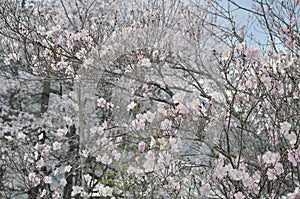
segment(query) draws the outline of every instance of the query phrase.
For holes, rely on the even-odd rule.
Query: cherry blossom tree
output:
[[[265,0],[253,0],[251,8],[232,0],[225,1],[129,0],[92,0],[28,1],[4,0],[0,7],[0,35],[1,39],[0,60],[1,66],[0,131],[1,151],[0,198],[160,198],[298,198],[300,194],[298,165],[300,161],[298,144],[299,126],[299,36],[298,25],[299,1],[278,2]],[[257,28],[262,31],[267,39],[264,43],[251,33]],[[249,16],[245,23],[239,24],[239,12]]]
[[[1,100],[1,134],[3,165],[1,192],[1,197],[11,198],[20,194],[27,194],[29,198],[44,197],[70,198],[72,194],[76,195],[77,190],[82,190],[83,178],[81,163],[78,159],[82,153],[80,149],[80,134],[76,123],[74,111],[78,105],[73,91],[76,77],[79,67],[89,63],[84,61],[86,56],[96,43],[101,43],[106,34],[110,32],[111,27],[106,25],[113,14],[110,9],[115,5],[108,2],[96,2],[90,1],[86,2],[50,1],[45,2],[39,1],[3,1],[1,8],[1,37],[2,44],[1,59],[3,67],[1,81],[4,85]],[[95,13],[103,12],[102,18],[97,18]],[[101,28],[102,24],[105,28]],[[89,27],[88,31],[85,27]]]
[[[297,145],[299,130],[299,114],[298,110],[299,102],[299,72],[298,68],[299,62],[297,39],[298,29],[296,28],[298,23],[299,7],[298,1],[279,2],[271,1],[252,1],[253,7],[249,8],[235,1],[228,1],[227,8],[218,1],[211,2],[217,15],[222,17],[221,22],[228,22],[223,26],[215,25],[226,32],[225,38],[220,37],[228,47],[223,50],[220,54],[216,53],[216,59],[219,55],[219,63],[225,87],[224,98],[226,106],[222,107],[225,121],[219,143],[215,148],[219,158],[214,172],[211,176],[211,185],[212,190],[220,189],[217,193],[227,198],[279,198],[284,197],[295,198],[299,196],[296,170],[297,166]],[[248,23],[252,24],[252,28],[238,26],[238,12],[246,12],[248,16]],[[251,34],[258,25],[266,34],[264,44]]]

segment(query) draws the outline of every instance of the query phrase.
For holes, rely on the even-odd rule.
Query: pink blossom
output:
[[[61,179],[60,182],[60,183],[62,186],[66,186],[67,182],[65,179]]]
[[[244,85],[244,87],[247,91],[248,90],[252,88],[252,84],[251,80],[247,80]]]
[[[82,191],[80,195],[80,197],[84,199],[88,199],[89,197],[88,198],[89,194],[87,192],[83,191]]]
[[[165,149],[163,148],[167,145],[167,141],[163,138],[160,138],[156,140],[156,144],[157,144],[160,150]]]
[[[106,106],[107,104],[107,109],[113,109],[114,108],[114,104],[110,102],[107,102]]]
[[[200,187],[200,192],[202,196],[207,196],[211,190],[209,185],[207,184],[205,185]]]
[[[165,107],[165,104],[161,102],[159,102],[157,106],[157,109],[158,113],[162,114],[160,115],[165,115],[166,116],[167,115],[167,111]]]
[[[243,42],[238,44],[237,44],[234,50],[234,54],[237,55],[239,55],[246,50],[246,46],[245,42]]]
[[[282,82],[278,82],[276,86],[274,86],[274,88],[272,90],[275,94],[282,95],[284,94],[284,87]]]
[[[224,49],[222,53],[221,60],[224,62],[228,61],[232,55],[229,49]]]
[[[260,175],[259,171],[256,171],[253,175],[252,177],[254,181],[254,182],[259,183],[260,181]]]
[[[151,63],[150,59],[146,58],[145,58],[141,60],[137,63],[141,66],[143,66],[148,68],[151,67]]]
[[[136,124],[136,130],[143,130],[145,128],[145,124],[144,121],[138,121]]]
[[[254,180],[252,179],[248,173],[244,173],[244,175],[242,179],[242,181],[245,187],[250,187],[254,184]]]
[[[135,169],[135,177],[139,179],[141,179],[144,175],[145,177],[145,174],[143,170],[141,169]]]
[[[74,186],[72,187],[72,191],[71,195],[74,196],[81,193],[83,191],[83,187],[79,186]]]
[[[221,179],[226,176],[227,176],[227,172],[226,168],[225,170],[223,166],[219,165],[216,167],[214,174],[218,177],[217,178]]]
[[[101,158],[101,162],[104,164],[109,165],[112,163],[112,158],[111,160],[110,156],[105,153]]]
[[[45,195],[46,197],[47,192],[46,189],[43,189],[43,190],[40,196],[42,199]]]
[[[285,42],[285,45],[289,47],[292,47],[294,45],[295,41],[293,38],[291,38]]]
[[[246,197],[240,192],[238,192],[234,194],[234,198],[237,199],[242,199]]]
[[[290,151],[289,151],[288,155],[288,159],[292,164],[293,166],[297,166],[298,161],[296,160],[300,160],[299,159],[294,152]]]
[[[145,172],[149,172],[153,171],[155,165],[155,161],[156,159],[155,154],[151,151],[149,151],[145,157],[146,159],[145,163],[143,165],[144,169],[145,167]]]
[[[149,111],[147,111],[145,115],[146,116],[145,119],[150,123],[152,123],[155,117],[155,113],[153,113]]]
[[[247,80],[244,85],[244,88],[248,90],[252,89],[256,89],[257,87],[257,81],[254,79],[250,79],[252,80]]]
[[[60,149],[61,147],[61,143],[59,142],[54,142],[53,145],[53,150],[55,151]]]
[[[137,130],[143,130],[145,128],[145,124],[144,120],[140,120],[136,119],[132,121],[132,125],[134,129],[135,128]]]
[[[252,187],[253,192],[256,194],[258,194],[260,189],[260,186],[258,184],[254,183]]]
[[[157,163],[159,164],[155,164],[155,166],[154,171],[158,174],[165,176],[166,176],[168,172],[165,172],[166,168],[165,167],[162,163]]]
[[[116,138],[116,142],[117,144],[122,143],[123,137],[120,136]]]
[[[266,76],[267,75],[263,75],[262,77],[261,75],[261,79],[260,77],[262,84],[263,82],[265,86],[269,89],[271,89],[272,85],[272,79],[271,78]]]
[[[131,165],[130,165],[127,170],[127,173],[130,174],[131,174],[135,172],[135,168]]]
[[[250,60],[256,59],[259,58],[260,54],[260,52],[258,48],[254,47],[248,47],[246,50],[245,54],[247,59]]]
[[[99,136],[103,135],[104,131],[104,127],[100,126],[102,127],[99,127],[97,131],[98,135],[101,135]]]
[[[224,166],[223,169],[224,171],[229,172],[232,170],[233,170],[233,168],[231,164],[228,164]]]
[[[51,147],[49,145],[45,144],[43,146],[43,150],[41,154],[43,156],[48,153],[50,152]]]
[[[34,177],[33,182],[34,186],[38,186],[40,183],[41,179],[38,177]]]
[[[121,153],[117,152],[119,151],[114,150],[113,149],[112,154],[117,162],[118,161],[119,161],[121,157]]]
[[[127,107],[127,111],[130,111],[134,109],[137,105],[133,100]]]
[[[108,187],[110,186],[105,186],[105,188],[103,184],[100,184],[98,188],[99,193],[100,195],[105,197],[112,196],[113,188]]]
[[[81,38],[86,41],[87,41],[87,39],[89,36],[87,31],[85,30],[81,30],[80,34],[80,38]]]
[[[297,135],[296,134],[292,132],[293,133],[288,134],[287,133],[285,137],[288,139],[288,140],[291,146],[294,146],[292,145],[296,144],[297,140]]]
[[[82,149],[82,156],[86,158],[88,157],[89,153],[88,149],[84,149],[83,151]]]
[[[66,116],[65,115],[64,120],[68,126],[71,126],[73,124],[73,120],[69,117]]]
[[[62,61],[61,61],[57,63],[57,67],[60,69],[64,69],[67,68],[68,64],[68,62]]]
[[[145,144],[146,145],[144,141],[143,141],[139,143],[138,146],[138,150],[143,152],[145,148]]]
[[[298,187],[296,187],[294,191],[294,192],[287,194],[287,198],[295,199],[299,199],[300,197],[300,188]]]
[[[65,128],[63,129],[58,129],[56,135],[58,137],[62,137],[62,136],[67,134],[68,130],[69,129]]]
[[[28,177],[29,179],[29,181],[33,182],[35,177],[35,173],[29,173]]]
[[[26,135],[24,133],[20,132],[19,132],[17,136],[18,139],[24,140],[26,137]]]
[[[156,141],[154,137],[152,135],[151,138],[150,147],[151,149],[156,146]]]
[[[201,159],[198,158],[194,160],[195,165],[200,165],[201,163]]]
[[[102,144],[103,145],[107,145],[109,143],[109,139],[106,137],[102,137],[104,138],[100,138],[102,139],[100,140]]]
[[[172,122],[168,119],[166,119],[162,121],[161,124],[161,128],[164,129],[170,129],[172,124]]]
[[[274,168],[275,168],[277,176],[278,175],[279,175],[283,173],[284,172],[283,165],[282,164],[278,162],[279,163],[276,163]]]
[[[136,115],[136,119],[139,120],[143,120],[144,121],[145,120],[143,116],[144,115],[140,113]]]
[[[291,20],[291,24],[292,26],[296,24],[297,22],[297,20],[294,16]]]
[[[149,92],[145,92],[147,93],[143,93],[143,97],[146,97],[144,98],[149,99],[153,97],[153,93]]]
[[[44,160],[42,157],[39,161],[38,160],[36,164],[38,168],[39,168],[43,167],[45,163],[44,164]]]
[[[229,173],[229,174],[231,178],[232,179],[238,181],[238,180],[242,180],[242,179],[244,175],[244,173],[243,172],[236,169],[232,169]]]
[[[112,196],[113,190],[113,188],[108,187],[110,186],[105,186],[101,191],[101,195],[104,197]]]
[[[276,162],[280,159],[280,155],[277,153],[273,153],[269,151],[265,153],[262,157],[263,161],[265,162],[263,163],[270,164],[275,164],[275,162]]]
[[[284,123],[280,123],[280,127],[282,131],[286,131],[286,132],[290,130],[291,126],[291,124],[287,122],[282,122]]]
[[[46,184],[50,184],[54,181],[52,181],[52,177],[48,176],[45,176],[44,181]]]
[[[172,137],[172,135],[169,139],[169,143],[171,147],[171,152],[175,152],[179,151],[181,145],[181,141],[179,139],[175,138]]]
[[[68,165],[66,167],[65,165],[64,172],[70,172],[72,168],[72,166]]]
[[[54,191],[52,197],[55,199],[61,199],[62,198],[61,194],[57,191]]]
[[[158,161],[159,163],[163,163],[168,166],[169,165],[170,165],[172,157],[172,155],[167,151],[162,151],[164,152],[160,152],[159,155]]]
[[[90,182],[92,178],[89,174],[85,174],[84,177],[84,178],[86,182]]]
[[[101,162],[101,156],[99,154],[96,158],[96,162]]]
[[[104,107],[106,103],[106,100],[103,98],[101,98],[97,100],[97,105],[101,107]]]

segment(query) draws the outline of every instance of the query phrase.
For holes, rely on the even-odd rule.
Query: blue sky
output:
[[[237,8],[235,5],[231,4],[230,7],[233,11],[234,9],[237,16],[235,20],[236,23],[239,27],[246,26],[246,29],[245,29],[248,35],[250,35],[251,32],[253,34],[253,38],[256,38],[254,39],[263,43],[266,43],[268,38],[266,34],[264,34],[261,28],[255,19],[255,17],[250,13],[241,9],[237,9]],[[251,0],[236,0],[235,2],[241,6],[242,7],[249,9],[253,9],[253,1]],[[228,5],[228,1],[227,0],[223,0],[222,2],[225,7],[226,9]],[[250,21],[248,20],[249,14],[251,17]]]

